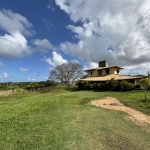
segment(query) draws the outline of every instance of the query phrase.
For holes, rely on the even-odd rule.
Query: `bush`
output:
[[[80,90],[96,90],[111,91],[129,91],[134,89],[134,85],[133,84],[128,82],[124,80],[121,82],[119,82],[113,79],[112,79],[110,80],[109,80],[105,82],[97,82],[81,81],[77,82],[77,85]]]
[[[115,78],[113,78],[107,81],[106,82],[106,88],[104,89],[111,90],[116,90],[118,83],[119,82],[113,79]]]
[[[129,91],[134,89],[134,85],[133,84],[128,82],[124,80],[122,82],[118,82],[117,89],[117,90],[122,91]]]

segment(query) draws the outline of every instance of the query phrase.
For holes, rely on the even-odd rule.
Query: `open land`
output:
[[[68,150],[92,150],[134,150],[132,149],[141,150],[150,150],[150,125],[146,122],[136,122],[135,120],[125,119],[132,115],[127,112],[109,109],[94,106],[90,104],[91,100],[96,100],[101,101],[104,107],[114,107],[118,105],[127,107],[139,112],[149,117],[150,113],[150,103],[144,101],[144,94],[142,91],[120,92],[107,92],[85,91],[65,90],[64,89],[45,93],[31,92],[23,92],[19,94],[4,96],[0,96],[0,130],[1,134],[0,139],[0,149],[8,150],[32,149],[47,150],[51,149]],[[101,99],[108,97],[107,100],[112,98],[112,102],[108,104]],[[115,97],[119,101],[113,101]],[[148,92],[148,97],[150,97],[150,92]]]

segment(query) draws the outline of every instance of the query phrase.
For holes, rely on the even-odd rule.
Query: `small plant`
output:
[[[147,91],[150,86],[150,79],[149,78],[145,78],[141,80],[140,83],[141,86],[144,90],[145,100],[148,100],[147,95]]]

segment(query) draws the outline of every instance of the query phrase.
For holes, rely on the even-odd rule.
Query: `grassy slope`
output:
[[[150,149],[150,126],[141,127],[134,124],[132,121],[126,120],[123,118],[126,114],[122,112],[104,109],[88,105],[85,102],[92,99],[96,99],[101,98],[107,96],[114,96],[121,100],[127,105],[134,105],[137,109],[146,110],[145,112],[149,114],[149,109],[146,104],[142,107],[137,104],[143,105],[142,101],[136,101],[142,99],[143,93],[138,92],[134,93],[132,92],[124,93],[81,91],[72,92],[68,91],[62,91],[58,93],[57,92],[41,94],[36,93],[14,96],[6,98],[1,98],[0,105],[0,149],[13,150],[27,149],[54,150],[80,150],[92,150],[101,150],[99,149],[105,150],[109,149],[113,150],[115,149],[122,150],[134,150],[132,149],[141,150],[146,150]],[[143,109],[145,106],[148,109]]]

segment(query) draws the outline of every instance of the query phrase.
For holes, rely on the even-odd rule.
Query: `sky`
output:
[[[146,75],[150,69],[150,0],[96,0],[0,0],[0,82],[17,82],[40,81],[45,81],[49,78],[50,71],[60,64],[70,62],[77,62],[81,64],[84,69],[98,67],[98,62],[100,61],[107,60],[110,66],[115,65],[125,68],[121,72],[121,74],[126,74],[135,75],[139,74]]]

